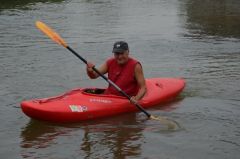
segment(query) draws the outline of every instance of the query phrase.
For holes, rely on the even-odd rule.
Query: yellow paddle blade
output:
[[[52,29],[42,22],[40,21],[36,21],[36,25],[38,29],[39,29],[54,41],[60,45],[61,45],[66,48],[67,46],[66,42]]]
[[[159,121],[163,124],[168,126],[168,130],[176,130],[180,128],[179,124],[175,121],[167,119],[168,118],[158,116],[158,117],[151,115],[150,117],[151,119]]]

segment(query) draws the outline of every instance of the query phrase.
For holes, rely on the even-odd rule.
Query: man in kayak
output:
[[[113,44],[113,51],[114,57],[109,59],[98,68],[98,69],[101,74],[105,74],[108,73],[108,78],[112,81],[131,97],[131,101],[132,103],[136,103],[141,99],[142,99],[146,92],[146,87],[145,80],[142,67],[139,61],[136,60],[130,57],[129,56],[129,51],[128,44],[123,41],[119,41]],[[88,76],[92,79],[96,79],[100,76],[91,68],[94,66],[92,63],[88,63],[87,66],[87,72]],[[110,94],[117,95],[121,96],[122,94],[112,86],[110,84],[106,90],[105,90],[104,94]]]

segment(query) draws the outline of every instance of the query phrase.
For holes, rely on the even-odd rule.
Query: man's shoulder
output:
[[[106,60],[107,61],[114,61],[116,59],[113,57],[111,57]]]
[[[115,58],[111,57],[112,58],[108,58],[106,61],[106,63],[108,66],[112,64],[115,60]]]
[[[141,64],[137,59],[130,57],[129,58],[132,64],[136,65],[138,64],[142,65]]]

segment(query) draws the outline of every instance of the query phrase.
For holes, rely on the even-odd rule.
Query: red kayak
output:
[[[75,122],[97,118],[111,116],[118,114],[129,112],[138,111],[138,109],[134,105],[130,103],[128,99],[124,97],[112,95],[103,95],[104,89],[94,88],[79,88],[70,91],[62,95],[48,98],[31,100],[27,101],[23,101],[21,104],[22,111],[28,116],[35,119],[48,121],[55,122]],[[140,102],[140,103],[143,108],[147,108],[152,107],[159,104],[163,102],[169,101],[176,97],[183,89],[185,85],[185,81],[180,78],[153,78],[149,79],[146,79],[147,91],[146,95],[144,97]]]

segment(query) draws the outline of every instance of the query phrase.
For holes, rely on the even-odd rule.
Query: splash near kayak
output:
[[[112,95],[106,95],[102,94],[105,89],[91,88],[78,88],[58,96],[40,99],[35,99],[21,102],[22,111],[29,117],[34,119],[55,122],[76,122],[93,119],[104,117],[113,116],[119,114],[130,112],[135,112],[139,110],[134,106],[135,105],[130,103],[128,99],[124,97]],[[143,108],[149,108],[164,102],[169,101],[175,98],[183,89],[185,85],[185,81],[180,78],[152,78],[146,80],[147,88],[147,92],[143,99],[140,102]]]

